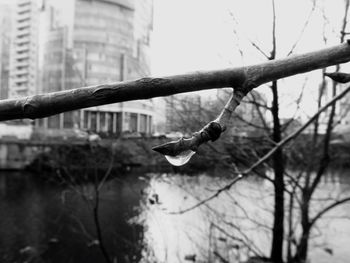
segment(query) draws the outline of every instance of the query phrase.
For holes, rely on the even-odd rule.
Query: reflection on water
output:
[[[217,198],[205,205],[185,213],[180,213],[200,200],[212,194],[229,180],[221,177],[211,177],[204,174],[199,176],[192,177],[180,175],[129,174],[126,178],[109,180],[101,190],[99,214],[104,242],[107,248],[108,254],[119,262],[184,262],[185,258],[199,262],[215,262],[220,257],[236,262],[245,260],[247,255],[262,254],[268,255],[270,249],[269,245],[272,205],[272,188],[268,182],[251,178],[240,181],[229,192],[225,192]],[[45,185],[35,182],[30,174],[1,172],[0,177],[0,262],[105,262],[96,240],[96,227],[93,216],[94,189],[92,183],[73,187],[63,187]],[[313,234],[314,238],[311,245],[311,262],[346,262],[350,255],[348,248],[350,237],[350,205],[348,204],[330,212],[317,226]],[[341,195],[350,195],[350,177],[335,175],[331,181],[323,182],[317,193],[318,198],[328,198],[330,194]],[[325,248],[331,249],[333,255],[326,252]]]
[[[229,191],[212,200],[206,205],[182,214],[181,211],[192,206],[201,200],[213,194],[218,189],[227,183],[229,179],[216,178],[205,175],[193,177],[174,175],[169,177],[164,175],[153,178],[150,183],[150,191],[159,194],[159,205],[149,204],[140,216],[146,225],[145,240],[157,259],[161,262],[184,262],[185,258],[196,256],[197,262],[213,262],[222,258],[231,262],[237,262],[246,260],[248,255],[261,254],[268,256],[270,251],[270,235],[272,222],[273,198],[271,184],[266,181],[250,178],[238,183]],[[311,262],[323,263],[328,262],[347,262],[350,255],[348,247],[350,240],[350,204],[346,204],[327,213],[323,219],[319,221],[312,233],[312,240],[310,244],[310,256]],[[313,203],[311,210],[316,210],[326,205],[325,199],[332,197],[350,196],[350,178],[345,174],[334,174],[321,183],[320,188],[314,195],[322,201]]]
[[[96,229],[93,218],[91,203],[82,197],[92,198],[92,185],[79,186],[72,188],[45,186],[35,182],[29,174],[11,173],[2,172],[0,176],[0,262],[21,262],[33,260],[32,262],[103,262],[103,257],[96,243]],[[101,191],[99,212],[103,235],[108,252],[112,258],[117,258],[118,262],[138,262],[141,255],[143,229],[141,225],[127,223],[138,213],[137,207],[140,201],[140,190],[144,188],[145,183],[131,176],[130,179],[108,181]],[[83,192],[83,195],[77,191]]]

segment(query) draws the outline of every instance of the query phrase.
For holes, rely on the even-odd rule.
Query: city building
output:
[[[41,92],[51,92],[87,86],[139,78],[150,74],[149,44],[152,27],[152,1],[110,0],[80,0],[58,1],[52,0],[47,2],[42,7],[42,18],[46,27],[42,35],[43,43],[42,49],[43,53],[41,69],[42,79]],[[154,100],[142,100],[105,105],[62,114],[39,120],[37,126],[49,129],[67,129],[78,128],[108,135],[126,133],[151,134],[154,111]]]
[[[0,99],[4,99],[8,98],[9,82],[9,68],[10,50],[11,28],[11,19],[12,9],[10,4],[0,4]]]
[[[41,43],[42,55],[39,60],[39,66],[42,77],[42,84],[39,92],[51,92],[87,86],[139,78],[150,74],[150,34],[152,29],[153,5],[152,0],[68,0],[64,1],[48,0],[41,6]],[[151,134],[156,103],[152,99],[119,103],[94,107],[73,112],[69,112],[39,120],[36,126],[48,129],[67,129],[78,128],[108,135],[128,133]]]
[[[28,96],[36,94],[38,85],[38,70],[37,66],[38,50],[38,19],[39,13],[37,2],[33,0],[18,0],[15,5],[14,12],[14,16],[12,22],[12,28],[10,56],[9,85],[8,95],[10,98]]]

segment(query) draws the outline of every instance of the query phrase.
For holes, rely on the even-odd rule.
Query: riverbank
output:
[[[201,146],[190,162],[180,167],[171,166],[162,155],[153,151],[151,147],[168,142],[169,138],[147,137],[134,138],[103,139],[91,142],[87,140],[72,139],[66,140],[0,140],[0,170],[28,170],[36,172],[55,172],[59,171],[64,174],[90,174],[98,171],[99,175],[109,170],[122,174],[134,169],[145,168],[150,169],[155,172],[171,172],[191,174],[211,170],[233,168],[232,164],[240,169],[248,167],[272,148],[271,143],[261,138],[253,138],[237,137],[229,139],[224,138],[213,143],[209,143]],[[332,144],[330,150],[331,154],[336,157],[331,163],[331,167],[346,168],[350,166],[349,160],[350,144]],[[296,157],[290,155],[288,161],[290,168],[296,167],[300,163]]]
[[[212,152],[207,145],[201,148],[188,164],[181,167],[177,167],[170,165],[164,157],[158,153],[153,151],[152,147],[164,143],[170,139],[158,138],[122,138],[114,140],[102,140],[93,143],[75,144],[57,144],[46,147],[44,151],[40,152],[25,169],[38,174],[50,174],[50,178],[54,174],[59,174],[60,177],[68,178],[74,176],[79,175],[80,180],[88,180],[89,178],[102,177],[107,173],[112,173],[117,176],[136,171],[145,170],[153,172],[178,173],[184,173],[191,174],[214,169],[224,167],[223,162],[218,161],[222,156]]]

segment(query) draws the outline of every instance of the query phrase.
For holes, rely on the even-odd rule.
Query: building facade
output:
[[[10,47],[12,16],[11,18],[12,11],[12,7],[8,4],[0,4],[0,61],[0,99],[4,99],[8,98],[9,84],[9,72],[10,66],[9,68],[10,62],[9,63],[10,56]]]
[[[41,92],[51,92],[81,87],[121,81],[128,79],[135,79],[150,74],[150,35],[152,28],[153,5],[152,0],[80,0],[58,1],[52,0],[46,2],[42,9],[42,18],[45,26],[43,36],[43,52],[41,70],[42,80]],[[155,105],[154,100],[142,100],[105,105],[62,114],[39,120],[37,126],[49,129],[68,129],[77,128],[109,135],[125,133],[132,133],[151,134]]]
[[[8,96],[12,98],[17,97],[29,96],[37,93],[38,75],[37,61],[38,57],[38,19],[39,15],[38,11],[37,2],[33,0],[17,0],[14,10],[14,16],[12,22],[12,28],[9,75],[9,85]]]

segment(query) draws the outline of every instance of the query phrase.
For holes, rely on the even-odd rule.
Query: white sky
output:
[[[152,36],[152,75],[158,76],[185,73],[191,71],[217,69],[258,63],[267,60],[249,44],[250,39],[256,43],[268,54],[271,48],[272,7],[271,0],[154,0],[154,28]],[[340,24],[344,11],[344,0],[316,0],[316,8],[310,17],[308,25],[302,35],[301,34],[304,24],[308,20],[312,6],[312,0],[276,0],[277,26],[277,57],[284,57],[296,41],[300,39],[294,53],[300,53],[315,50],[338,43]],[[306,100],[304,109],[308,114],[314,110],[313,103],[320,73],[316,72],[295,77],[280,81],[281,85],[286,84],[285,88],[281,88],[283,95],[281,102],[284,116],[290,116],[294,113],[293,98],[298,96],[297,92],[307,76],[309,80],[306,91]],[[328,42],[325,46],[322,38],[324,31],[329,38]],[[0,0],[0,3],[12,3],[16,0]],[[323,9],[327,18],[326,26],[323,17]],[[202,94],[213,94],[204,91]],[[243,57],[240,52],[240,48],[243,52]],[[264,91],[263,87],[258,89]],[[234,15],[233,19],[230,12]]]
[[[251,40],[258,44],[268,55],[271,49],[272,11],[271,0],[154,0],[154,28],[152,40],[152,69],[153,75],[170,75],[199,70],[215,69],[259,63],[267,60],[248,42]],[[316,0],[316,11],[312,12],[312,0],[276,0],[277,34],[277,57],[285,57],[295,42],[299,39],[298,44],[295,49],[295,53],[301,53],[311,51],[338,44],[339,40],[340,23],[344,13],[344,0]],[[281,114],[286,117],[292,117],[296,109],[294,100],[307,77],[308,81],[305,91],[305,100],[302,106],[304,113],[311,114],[315,109],[315,95],[319,82],[320,70],[280,81],[282,94],[281,103],[282,107]],[[324,31],[328,38],[327,45],[323,40]],[[304,24],[308,19],[309,22],[302,35]],[[242,57],[239,49],[245,52]],[[326,23],[322,15],[327,17]],[[233,12],[233,19],[229,12]],[[257,89],[263,91],[263,87]],[[234,34],[235,29],[238,34]],[[267,92],[267,97],[271,94]]]

